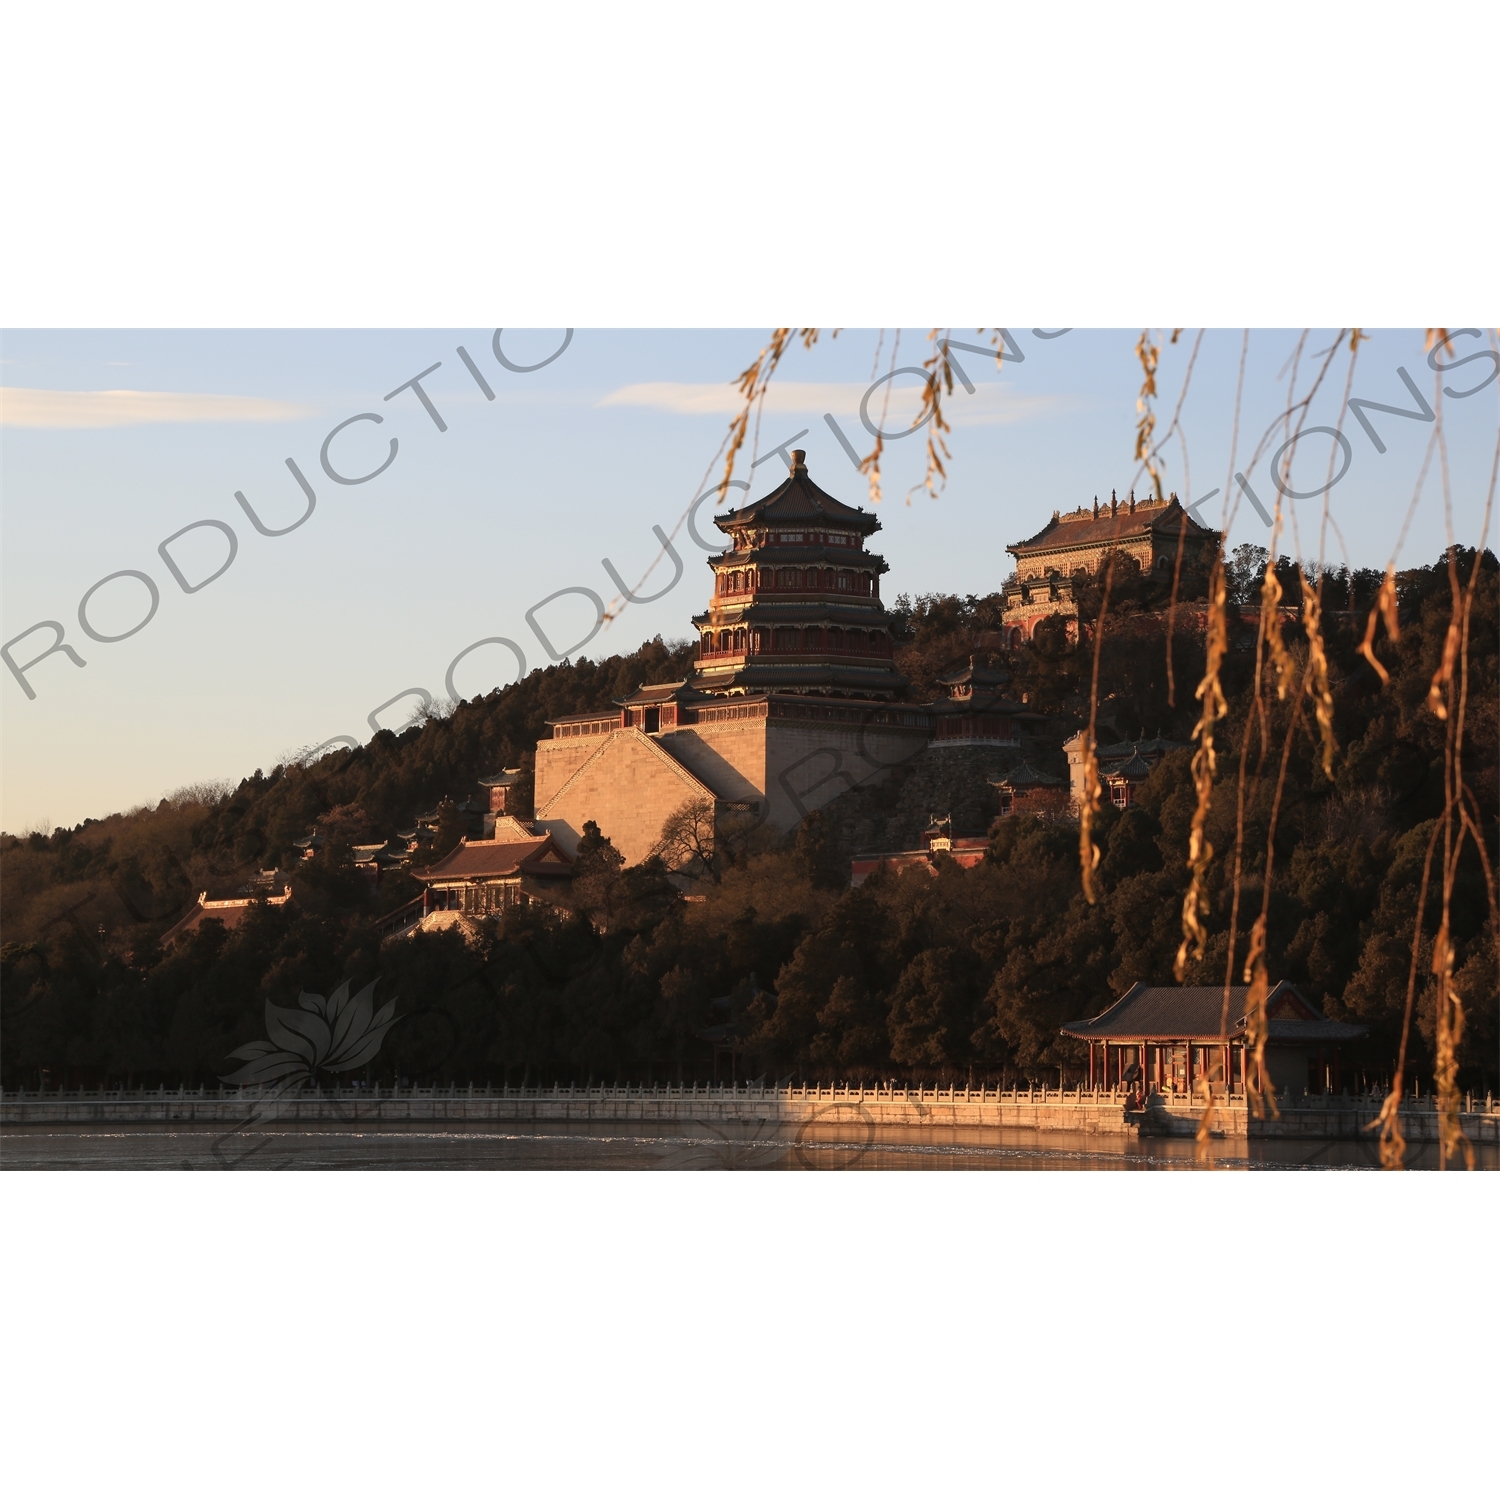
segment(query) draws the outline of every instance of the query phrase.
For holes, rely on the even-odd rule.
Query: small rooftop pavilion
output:
[[[1067,809],[1067,799],[1061,779],[1034,767],[1028,761],[1023,761],[1001,777],[990,779],[989,784],[997,790],[999,798],[999,817],[1006,817],[1031,813],[1045,814]]]
[[[989,844],[988,835],[954,835],[952,813],[941,818],[931,813],[928,826],[919,836],[920,847],[901,851],[872,851],[855,854],[851,860],[851,886],[858,886],[878,870],[887,869],[897,873],[914,866],[923,868],[935,878],[939,872],[938,858],[944,855],[966,870],[982,863]]]

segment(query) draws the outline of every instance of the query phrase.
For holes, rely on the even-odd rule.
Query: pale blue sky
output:
[[[334,735],[369,738],[368,713],[405,688],[441,695],[454,655],[484,636],[513,638],[534,668],[550,660],[525,612],[555,590],[580,586],[613,597],[605,556],[632,585],[700,488],[734,404],[728,384],[764,344],[764,331],[578,330],[561,356],[532,374],[505,370],[491,350],[491,330],[360,332],[21,332],[5,334],[0,452],[5,641],[44,619],[61,621],[85,668],[54,654],[27,673],[37,696],[29,701],[9,670],[3,677],[3,826],[11,831],[116,811],[196,780],[240,776]],[[1131,485],[1138,332],[1076,330],[1051,340],[1015,329],[1024,361],[1006,368],[960,353],[977,391],[953,393],[950,481],[938,500],[905,493],[922,478],[922,434],[889,444],[878,549],[891,563],[885,592],[992,592],[1010,569],[1004,545],[1036,531],[1051,513]],[[861,453],[860,393],[890,366],[893,335],[850,330],[786,358],[761,430],[761,454],[802,430],[813,478],[848,503],[869,504],[865,486],[822,418],[830,411]],[[1370,415],[1388,451],[1381,455],[1352,415],[1343,423],[1353,457],[1330,505],[1354,564],[1382,566],[1395,545],[1433,428],[1422,422]],[[1219,487],[1202,514],[1217,522],[1226,482],[1241,334],[1207,333],[1183,412],[1192,484],[1175,441],[1166,449],[1168,487],[1195,497]],[[1496,439],[1497,385],[1444,405],[1455,524],[1460,539],[1476,537]],[[630,649],[651,636],[681,637],[709,591],[704,555],[683,529],[674,542],[686,566],[682,582],[654,604],[631,605],[582,649],[592,657]],[[124,568],[149,573],[160,592],[159,612],[141,632],[114,644],[87,639],[77,621],[80,597],[101,578]],[[1419,332],[1379,332],[1361,348],[1352,395],[1411,409],[1400,366],[1429,400],[1434,386]],[[1294,332],[1256,331],[1247,361],[1238,468],[1285,403]],[[155,550],[175,530],[207,518],[232,527],[240,550],[223,576],[188,596]],[[1434,460],[1402,560],[1429,561],[1445,541],[1440,467]],[[88,616],[101,635],[126,631],[145,612],[145,586],[124,578],[98,591]],[[347,474],[374,468],[399,441],[391,467],[365,485],[338,486],[320,468],[319,450],[333,426],[364,411],[384,417],[341,432],[329,456]],[[512,656],[489,646],[457,668],[458,691],[472,696],[514,676]],[[575,594],[550,604],[538,620],[559,648],[577,640],[593,619],[592,606]],[[317,507],[306,524],[280,538],[257,535],[233,496],[241,490],[269,526],[290,525],[306,504],[284,463],[290,455],[315,490]],[[1167,429],[1195,335],[1189,331],[1163,353],[1158,433]],[[224,560],[223,534],[201,527],[174,548],[191,582]],[[518,365],[547,358],[562,332],[508,332],[502,349]],[[1310,491],[1324,478],[1332,440],[1311,436],[1292,483]],[[1335,422],[1348,363],[1340,357],[1309,420]],[[384,395],[440,360],[423,384],[448,426],[439,432],[412,392]],[[902,333],[897,364],[918,365],[930,350],[925,330]],[[1302,552],[1315,553],[1320,501],[1301,505]],[[1266,540],[1267,530],[1243,504],[1230,540]],[[917,380],[900,378],[887,425],[899,430]],[[1452,390],[1467,391],[1491,370],[1480,360],[1447,376]],[[761,494],[786,472],[774,456],[749,476]],[[1309,335],[1299,390],[1333,335]],[[497,397],[488,402],[454,350],[462,343]],[[1265,455],[1250,477],[1262,500],[1275,497]],[[41,631],[11,647],[22,663],[52,640]],[[416,701],[408,698],[380,716],[397,728]],[[48,393],[161,392],[152,399]],[[669,566],[643,586],[652,594],[672,577]],[[1487,345],[1461,338],[1457,357]]]

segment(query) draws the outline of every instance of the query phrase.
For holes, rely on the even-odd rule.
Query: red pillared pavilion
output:
[[[1108,1088],[1139,1082],[1143,1092],[1159,1089],[1190,1094],[1205,1083],[1214,1094],[1245,1093],[1247,1073],[1254,1069],[1254,1048],[1249,1035],[1247,986],[1230,987],[1227,997],[1223,986],[1150,986],[1138,982],[1095,1018],[1067,1023],[1060,1033],[1089,1043],[1090,1081]],[[1342,1088],[1340,1048],[1368,1034],[1366,1026],[1330,1020],[1289,983],[1282,980],[1266,998],[1267,1037],[1263,1072],[1254,1079],[1257,1089],[1273,1084],[1278,1091],[1337,1092]]]

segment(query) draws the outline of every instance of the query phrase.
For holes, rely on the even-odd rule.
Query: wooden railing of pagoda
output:
[[[879,643],[857,642],[851,646],[847,640],[841,646],[825,645],[780,648],[769,646],[707,651],[700,646],[697,659],[701,662],[726,662],[757,657],[797,658],[810,655],[819,656],[844,656],[858,658],[892,659],[894,654],[893,644],[886,638]]]

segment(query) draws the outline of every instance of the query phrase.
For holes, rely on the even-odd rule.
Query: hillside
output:
[[[155,807],[1,843],[3,1081],[214,1082],[232,1049],[263,1034],[263,1005],[374,978],[403,1014],[376,1060],[376,1076],[457,1079],[707,1076],[708,1049],[696,1034],[727,1016],[710,1003],[757,978],[763,997],[736,1009],[752,1074],[819,1076],[1040,1077],[1075,1060],[1057,1025],[1091,1013],[1135,979],[1171,982],[1193,795],[1186,752],[1160,764],[1135,809],[1102,817],[1102,900],[1089,907],[1079,889],[1076,827],[1021,818],[998,824],[984,865],[846,886],[849,847],[900,843],[938,789],[920,766],[811,820],[787,843],[742,852],[698,902],[682,903],[657,869],[620,871],[601,853],[584,899],[593,922],[517,912],[471,947],[451,932],[380,945],[369,924],[417,889],[401,875],[374,889],[335,855],[295,867],[293,905],[261,909],[231,934],[212,924],[165,956],[157,941],[200,890],[229,895],[262,869],[292,866],[293,843],[314,824],[380,837],[506,764],[527,767],[546,717],[603,707],[641,683],[684,675],[692,647],[654,642],[627,656],[548,668],[441,717],[308,764],[259,769],[227,794],[184,791]],[[1373,1079],[1388,1073],[1404,1001],[1423,852],[1441,803],[1442,726],[1424,705],[1449,615],[1445,563],[1400,575],[1401,643],[1381,643],[1388,687],[1356,653],[1372,579],[1327,579],[1327,632],[1339,757],[1330,783],[1301,734],[1294,742],[1279,824],[1269,949],[1273,976],[1293,980],[1330,1011],[1372,1027],[1356,1066]],[[896,606],[906,634],[897,663],[919,688],[972,651],[988,651],[1012,671],[1014,690],[1054,717],[1038,754],[1052,753],[1086,715],[1091,652],[1056,641],[999,653],[994,600],[932,597]],[[1107,628],[1100,677],[1101,718],[1119,735],[1189,736],[1203,647],[1189,615],[1174,640],[1175,704],[1168,702],[1162,619],[1149,599]],[[1482,871],[1470,850],[1453,896],[1458,983],[1470,1015],[1462,1052],[1467,1082],[1493,1088],[1497,1039],[1494,946]],[[1493,859],[1497,812],[1500,567],[1486,554],[1471,639],[1466,767]],[[1229,702],[1210,837],[1221,852],[1234,844],[1234,779],[1254,663],[1242,631],[1223,672]],[[1223,981],[1230,894],[1221,861],[1212,874],[1209,953],[1189,982]],[[1263,776],[1248,799],[1246,889],[1258,900],[1272,784]],[[1234,576],[1239,605],[1255,607],[1255,558]],[[1278,756],[1288,707],[1273,703],[1272,743]],[[989,816],[976,790],[971,817]]]

